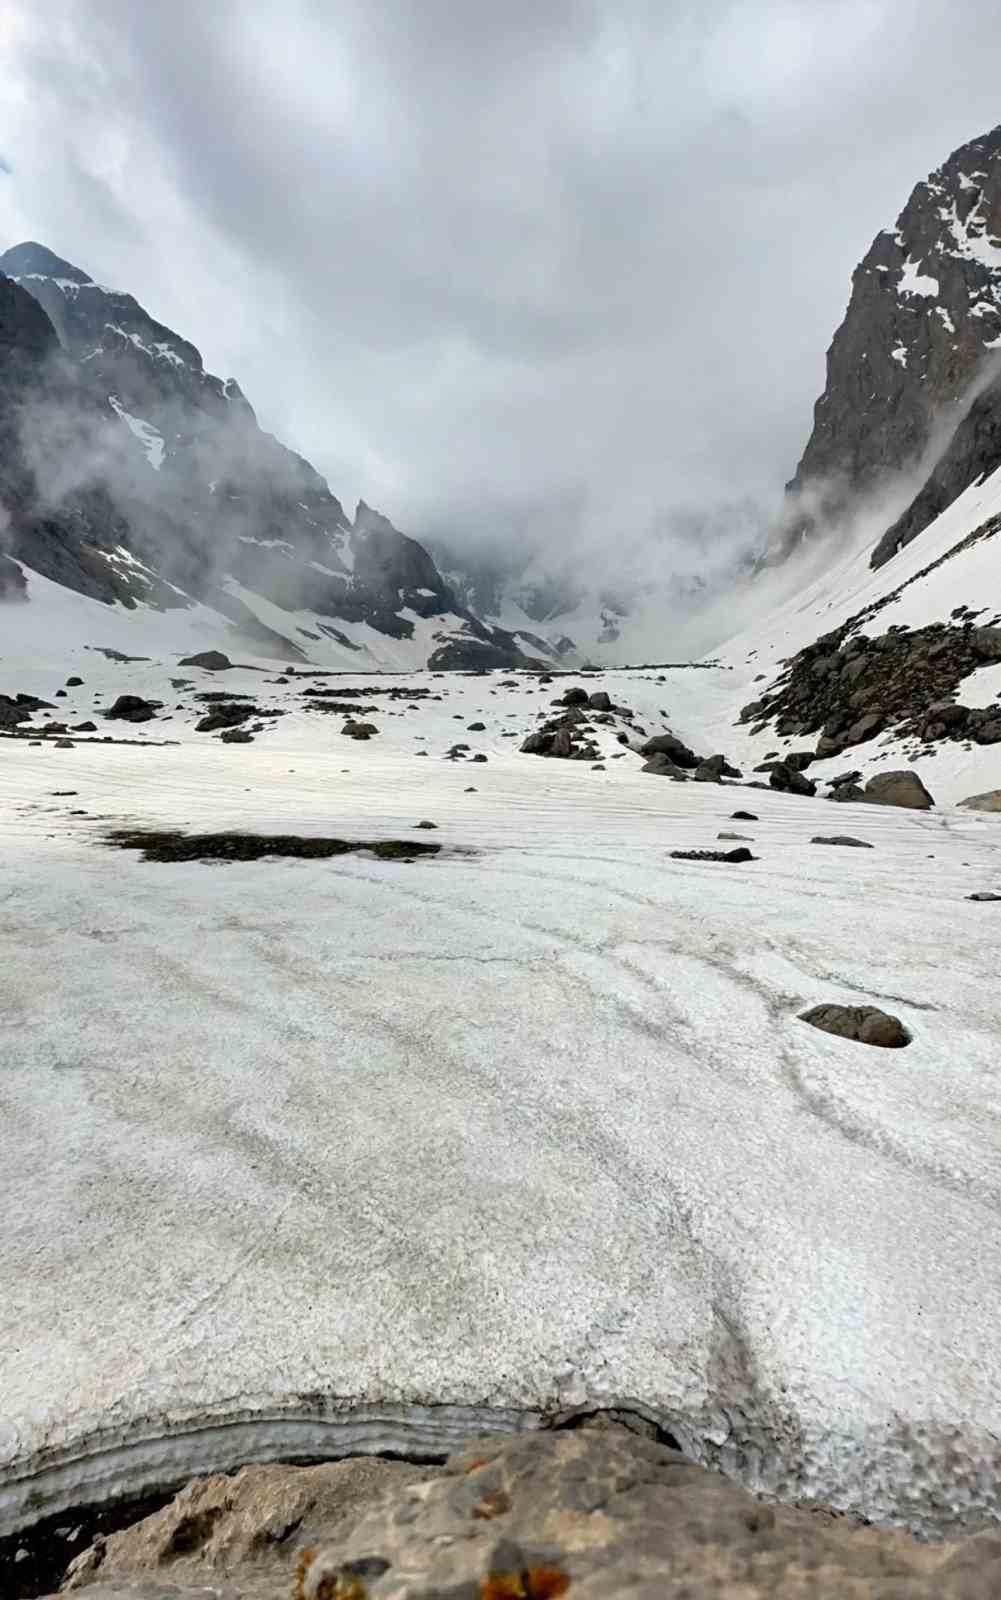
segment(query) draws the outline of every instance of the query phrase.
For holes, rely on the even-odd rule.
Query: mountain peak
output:
[[[0,269],[9,277],[43,276],[66,280],[80,284],[89,284],[93,281],[88,274],[57,255],[45,246],[35,241],[25,241],[10,248],[0,255]]]

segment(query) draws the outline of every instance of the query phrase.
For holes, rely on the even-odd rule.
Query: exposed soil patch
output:
[[[116,830],[108,835],[107,843],[118,848],[142,851],[144,860],[162,863],[196,861],[252,861],[272,857],[288,857],[304,859],[328,858],[361,851],[368,852],[383,860],[406,861],[422,856],[439,854],[440,844],[409,840],[350,841],[326,837],[232,833],[186,834],[180,831]]]

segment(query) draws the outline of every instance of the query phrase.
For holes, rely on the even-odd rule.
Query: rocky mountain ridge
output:
[[[918,534],[964,489],[1001,463],[1001,388],[996,381],[1001,354],[1001,126],[959,148],[913,190],[894,227],[880,231],[854,273],[849,306],[828,350],[826,385],[815,407],[813,429],[788,490],[787,511],[772,547],[786,556],[803,538],[847,517],[873,493],[910,485],[913,498],[874,546],[872,564],[878,567]]]
[[[310,463],[263,430],[237,383],[206,373],[198,348],[150,316],[132,296],[98,285],[80,269],[36,243],[24,243],[0,255],[0,440],[4,444],[0,496],[8,523],[1,580],[8,596],[31,596],[31,571],[107,604],[212,608],[268,653],[305,660],[316,643],[372,654],[370,635],[414,645],[414,664],[459,667],[525,664],[526,654],[509,632],[486,626],[457,598],[425,549],[361,501],[353,521]]]

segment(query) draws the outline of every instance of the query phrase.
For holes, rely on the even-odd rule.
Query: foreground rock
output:
[[[83,1588],[95,1600],[127,1595],[139,1600],[210,1595],[225,1600],[275,1600],[290,1593],[300,1600],[523,1600],[568,1594],[576,1600],[655,1600],[956,1600],[985,1600],[1001,1591],[1001,1538],[992,1531],[937,1546],[816,1512],[762,1504],[729,1480],[694,1465],[671,1447],[618,1426],[586,1426],[577,1430],[472,1439],[440,1468],[358,1459],[313,1468],[263,1467],[194,1482],[160,1513],[95,1545],[76,1561],[63,1591]]]
[[[839,1004],[821,1004],[801,1014],[801,1019],[818,1029],[852,1041],[887,1048],[902,1048],[910,1042],[910,1035],[898,1018],[877,1008],[844,1006]]]

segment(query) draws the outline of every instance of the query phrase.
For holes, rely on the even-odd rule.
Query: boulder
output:
[[[785,792],[808,796],[815,796],[817,787],[813,781],[805,777],[802,773],[783,762],[772,767],[769,780],[770,787],[780,792]]]
[[[853,1041],[886,1048],[900,1048],[910,1043],[911,1036],[898,1018],[875,1007],[856,1007],[830,1003],[816,1006],[800,1015],[800,1019],[820,1030]]]
[[[124,720],[135,723],[151,720],[163,703],[148,701],[136,695],[124,694],[119,696],[111,707],[103,713],[107,720]]]
[[[641,772],[664,776],[679,782],[686,782],[691,775],[681,768],[664,753],[655,753],[642,765]]]
[[[668,755],[677,766],[687,769],[694,769],[700,765],[700,759],[676,736],[669,731],[647,739],[638,747],[641,754],[648,757],[661,754]]]
[[[597,711],[608,712],[612,710],[612,702],[610,697],[606,691],[596,691],[588,696],[587,703],[591,708]]]
[[[561,703],[566,706],[583,706],[588,704],[589,698],[587,691],[579,687],[573,687],[566,690],[561,699]]]
[[[748,849],[742,846],[728,851],[704,850],[677,850],[669,852],[672,859],[713,862],[740,863],[749,862],[756,859]]]
[[[1001,812],[1001,788],[968,797],[958,803],[959,807],[972,810],[988,812]]]
[[[739,779],[742,775],[740,771],[729,764],[723,754],[717,754],[705,759],[695,770],[692,775],[696,781],[705,782],[720,782],[724,778]]]
[[[231,669],[234,665],[224,653],[214,650],[207,650],[182,659],[177,663],[181,666],[193,666],[212,671],[219,671]]]
[[[828,799],[839,802],[864,802],[867,797],[865,791],[857,784],[853,782],[842,782],[828,795]]]
[[[836,835],[834,836],[814,836],[810,842],[814,844],[863,848],[874,848],[870,843],[851,836]]]
[[[249,731],[239,728],[228,728],[223,730],[220,736],[221,741],[229,743],[244,743],[253,742],[253,736]]]
[[[554,735],[542,731],[537,731],[527,736],[519,748],[522,753],[541,755],[548,754],[552,746]]]
[[[934,799],[915,772],[897,769],[875,775],[866,783],[863,798],[870,803],[917,809],[928,809],[934,806]]]

